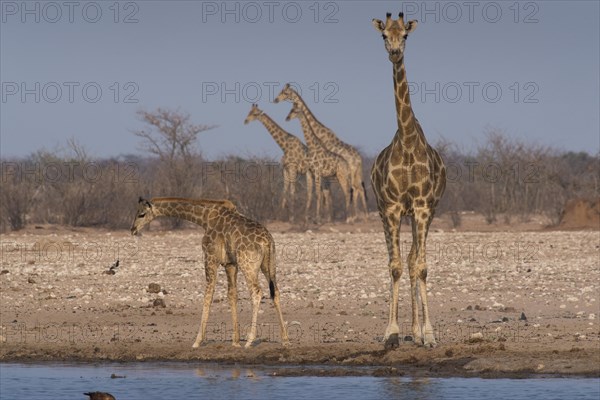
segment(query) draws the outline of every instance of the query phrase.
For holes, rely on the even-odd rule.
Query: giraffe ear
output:
[[[406,33],[411,33],[416,29],[418,22],[417,20],[412,20],[408,22],[405,27],[406,31]]]
[[[380,32],[383,32],[384,28],[385,30],[385,25],[382,20],[377,19],[373,19],[372,22],[373,26]]]

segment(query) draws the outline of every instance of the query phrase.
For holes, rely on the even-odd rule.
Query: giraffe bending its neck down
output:
[[[205,232],[202,242],[202,247],[205,257],[205,272],[207,285],[204,297],[201,326],[193,347],[198,347],[205,339],[208,318],[216,284],[217,269],[221,264],[225,267],[228,283],[228,299],[231,307],[233,328],[233,345],[239,347],[239,329],[237,313],[237,274],[239,268],[245,276],[253,304],[252,322],[245,347],[250,347],[256,337],[258,312],[262,295],[258,280],[259,271],[263,272],[269,283],[270,294],[278,314],[283,345],[289,345],[288,337],[280,306],[280,297],[276,282],[275,247],[271,234],[260,224],[238,213],[234,204],[227,200],[197,200],[182,198],[154,198],[149,201],[140,197],[136,216],[131,229],[132,234],[136,235],[143,227],[157,217],[168,216],[183,219],[197,224],[204,228]]]
[[[281,101],[290,101],[301,110],[311,128],[314,135],[325,149],[340,156],[345,160],[349,167],[351,194],[351,200],[353,204],[353,213],[347,220],[352,221],[358,216],[358,203],[361,202],[363,210],[363,219],[366,220],[368,211],[367,207],[365,190],[363,178],[362,158],[357,150],[352,146],[340,140],[334,132],[317,120],[300,95],[287,83],[278,96],[274,99],[275,104]]]
[[[426,260],[426,241],[429,228],[437,205],[444,191],[446,182],[446,171],[441,157],[427,142],[421,127],[412,110],[404,64],[404,50],[407,37],[416,27],[418,21],[409,21],[406,25],[401,12],[398,20],[393,20],[388,12],[385,22],[377,19],[373,19],[373,25],[382,35],[389,58],[393,65],[394,89],[398,128],[391,144],[378,155],[372,168],[371,179],[384,229],[389,258],[389,269],[391,280],[391,296],[388,325],[385,334],[386,347],[398,347],[398,293],[402,267],[399,240],[401,217],[407,214],[412,220],[412,245],[408,257],[408,266],[411,289],[412,311],[412,330],[415,343],[419,342],[427,346],[434,346],[436,342],[429,317],[426,286],[427,271]],[[422,308],[423,324],[419,322],[419,301]]]
[[[348,164],[342,157],[324,148],[314,133],[310,125],[302,108],[294,103],[286,119],[288,121],[295,118],[300,120],[307,145],[309,149],[309,168],[310,172],[313,176],[316,195],[316,222],[319,222],[320,215],[321,185],[322,179],[337,178],[345,198],[345,209],[347,214],[349,214],[350,208],[350,182],[351,178]],[[306,203],[306,216],[310,207],[310,202]],[[328,210],[328,216],[331,217],[331,210]]]
[[[284,130],[255,104],[253,104],[249,113],[244,122],[246,124],[254,120],[260,120],[284,153],[281,160],[283,171],[283,193],[281,203],[281,209],[285,210],[288,200],[291,206],[290,219],[293,223],[295,208],[295,187],[299,175],[306,175],[307,183],[307,203],[310,203],[312,195],[312,178],[308,171],[308,148],[300,139]]]

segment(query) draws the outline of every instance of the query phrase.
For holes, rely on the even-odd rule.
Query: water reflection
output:
[[[215,368],[213,365],[208,367],[203,367],[194,369],[195,374],[199,377],[217,380],[223,378],[228,372],[231,378],[235,380],[241,378],[259,381],[261,377],[261,372],[255,370],[251,368],[243,367],[232,367],[224,369],[219,368]]]
[[[291,377],[273,376],[277,368],[238,366],[221,367],[217,365],[180,363],[80,364],[0,364],[0,399],[44,399],[49,398],[72,399],[82,399],[84,392],[102,391],[111,392],[118,400],[133,400],[199,398],[225,398],[248,399],[289,398],[296,400],[322,398],[333,399],[429,399],[434,398],[457,399],[493,399],[530,400],[535,398],[554,399],[576,398],[597,400],[600,396],[600,379],[490,379],[383,377],[364,376],[354,377],[326,377],[304,376]],[[126,375],[124,379],[110,379],[111,374]]]
[[[391,377],[387,378],[383,378],[383,384],[381,388],[381,392],[382,396],[390,398],[415,399],[422,399],[439,398],[443,395],[437,391],[435,381],[429,378],[417,378],[395,377]]]

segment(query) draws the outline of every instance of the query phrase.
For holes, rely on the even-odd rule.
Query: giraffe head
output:
[[[288,114],[286,118],[286,121],[289,121],[295,118],[299,118],[302,112],[301,108],[295,103],[293,103],[292,108]]]
[[[265,112],[258,108],[257,104],[252,104],[252,105],[251,109],[244,122],[244,124],[247,124],[252,121],[256,119]]]
[[[153,206],[151,202],[140,197],[138,202],[138,206],[135,218],[132,225],[131,230],[132,235],[136,235],[144,226],[152,221],[155,217]]]
[[[372,23],[377,30],[381,33],[384,40],[385,47],[389,55],[390,61],[395,64],[401,62],[403,58],[406,40],[409,34],[413,32],[416,28],[417,24],[417,20],[412,20],[405,24],[403,13],[400,11],[398,20],[393,20],[390,13],[386,13],[386,21],[384,22],[378,19],[373,19]]]
[[[289,83],[286,83],[286,84],[282,90],[279,94],[274,100],[274,103],[278,103],[281,101],[290,101],[293,99],[294,91],[292,87],[291,87]]]

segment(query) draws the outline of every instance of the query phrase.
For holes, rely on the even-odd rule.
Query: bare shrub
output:
[[[212,129],[214,126],[191,124],[189,114],[165,109],[159,108],[154,112],[139,111],[138,115],[142,121],[149,125],[147,129],[134,132],[134,134],[142,139],[140,147],[155,159],[154,186],[156,195],[178,196],[185,197],[194,197],[201,180],[200,170],[202,159],[201,154],[196,145],[199,133]],[[175,228],[182,226],[182,221],[178,219],[171,219],[170,225]]]
[[[0,182],[0,218],[2,222],[2,231],[8,226],[13,230],[19,230],[24,228],[29,214],[34,205],[36,195],[39,187],[39,183],[35,165],[18,160],[2,161],[2,174]]]

